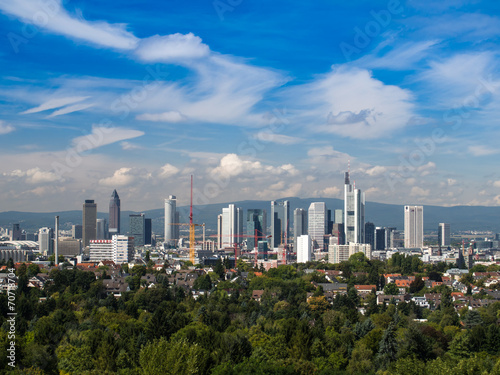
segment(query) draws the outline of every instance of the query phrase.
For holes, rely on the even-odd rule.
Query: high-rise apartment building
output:
[[[109,233],[111,236],[115,234],[120,234],[120,222],[121,208],[120,199],[115,188],[112,193],[109,205]]]
[[[423,206],[408,206],[404,206],[404,244],[405,248],[423,248]]]
[[[97,206],[94,200],[85,200],[85,203],[83,204],[82,217],[82,230],[83,246],[85,247],[89,246],[90,240],[95,240],[97,233]]]
[[[308,234],[313,244],[313,248],[320,249],[324,249],[324,237],[326,233],[327,227],[327,213],[326,204],[323,202],[312,202],[309,207],[308,212]]]
[[[451,231],[450,224],[448,223],[439,223],[438,230],[438,245],[443,247],[447,247],[450,246],[451,242]]]
[[[346,244],[353,243],[364,243],[364,230],[365,202],[365,195],[360,189],[356,189],[354,185],[350,181],[350,176],[348,171],[345,174],[344,199],[344,217],[345,239]]]
[[[176,196],[170,194],[169,198],[165,199],[165,220],[164,237],[164,241],[169,245],[174,245],[175,241],[179,239],[179,230],[180,230],[179,226],[174,224],[178,224],[178,213],[176,209]]]
[[[289,201],[285,200],[286,201],[271,201],[271,235],[272,235],[270,243],[274,246],[271,247],[277,247],[281,244],[288,243],[289,231],[290,208]]]
[[[267,218],[266,211],[262,209],[247,209],[247,221],[246,232],[248,237],[246,237],[247,243],[247,249],[252,250],[257,247],[259,240],[265,240],[266,238]],[[256,242],[255,236],[258,238]]]
[[[134,247],[144,246],[145,242],[145,216],[142,212],[141,214],[129,214],[130,222],[130,236],[134,237]]]

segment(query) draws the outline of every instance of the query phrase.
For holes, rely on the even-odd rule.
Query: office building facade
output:
[[[405,248],[423,248],[423,206],[408,206],[404,206],[404,244]]]
[[[362,244],[352,243],[344,245],[338,245],[332,242],[331,238],[328,251],[329,262],[334,264],[349,260],[350,256],[359,252],[363,253],[367,257],[365,258],[371,259],[371,246],[368,244]]]
[[[39,229],[38,240],[40,253],[44,254],[45,255],[51,255],[53,254],[54,244],[54,232],[52,228],[45,227]]]
[[[252,250],[257,247],[260,240],[266,240],[267,216],[266,211],[262,209],[247,209],[247,221],[246,232],[248,237],[246,237],[247,245],[247,249]]]
[[[85,200],[85,203],[83,204],[82,217],[82,230],[83,246],[88,247],[91,240],[95,240],[97,233],[97,206],[94,200]]]
[[[130,236],[134,238],[134,247],[144,246],[145,242],[145,216],[142,212],[141,214],[133,214],[129,215],[130,223]]]
[[[285,200],[286,201],[271,201],[271,236],[270,242],[273,248],[277,247],[281,244],[288,243],[288,238],[290,234],[289,230],[290,208],[289,201]]]
[[[297,263],[304,263],[308,262],[312,260],[312,241],[309,235],[305,234],[307,235],[302,235],[297,238]]]
[[[365,225],[364,227],[365,207],[365,195],[360,189],[356,189],[354,185],[350,181],[350,176],[349,172],[345,172],[344,199],[344,218],[345,238],[346,244],[351,243],[364,243],[364,233]]]
[[[451,228],[449,223],[439,223],[438,228],[438,245],[442,247],[447,247],[451,245]]]
[[[313,245],[313,249],[324,249],[324,237],[326,233],[327,229],[327,213],[326,204],[323,202],[312,202],[309,207],[308,212],[308,235],[309,235]]]
[[[115,234],[120,234],[120,226],[121,204],[119,196],[115,188],[112,193],[109,205],[109,233],[111,236]]]
[[[175,244],[175,241],[179,239],[180,230],[178,223],[178,213],[176,207],[176,196],[171,195],[164,201],[165,207],[165,215],[164,242],[170,245]]]

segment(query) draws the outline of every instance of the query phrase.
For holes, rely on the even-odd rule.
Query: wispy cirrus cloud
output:
[[[0,0],[0,9],[3,13],[20,18],[24,22],[32,24],[57,34],[80,40],[86,41],[99,46],[113,48],[123,50],[130,50],[136,47],[138,40],[133,34],[127,31],[125,25],[121,24],[112,24],[102,21],[88,21],[70,14],[63,6],[61,0],[54,0],[50,2],[23,0],[14,1],[4,0]]]
[[[65,107],[71,104],[77,103],[85,100],[89,98],[88,96],[73,96],[71,97],[63,97],[53,98],[46,101],[40,105],[22,112],[19,114],[31,114],[62,107]]]

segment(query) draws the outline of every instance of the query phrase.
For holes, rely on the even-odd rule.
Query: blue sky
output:
[[[124,209],[143,210],[159,207],[169,194],[177,195],[181,205],[188,202],[189,175],[195,174],[195,201],[201,204],[246,199],[275,199],[287,196],[341,198],[343,175],[349,162],[352,178],[370,201],[403,204],[466,205],[500,205],[499,153],[500,77],[499,66],[500,4],[493,1],[361,1],[343,2],[255,1],[241,0],[140,2],[128,0],[118,1],[0,0],[0,135],[3,146],[0,151],[0,209],[37,211],[79,209],[84,199],[94,199],[105,212],[112,189],[118,189]]]

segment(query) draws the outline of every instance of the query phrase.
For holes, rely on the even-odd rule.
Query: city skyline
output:
[[[5,146],[0,153],[0,187],[1,211],[13,210],[42,212],[76,208],[87,197],[104,197],[96,203],[103,208],[110,189],[118,189],[126,211],[157,207],[165,197],[164,191],[177,192],[179,206],[187,205],[189,198],[178,193],[189,189],[189,175],[195,174],[195,198],[199,204],[251,199],[275,200],[285,197],[342,198],[342,173],[349,159],[356,179],[369,201],[404,205],[414,201],[424,205],[500,205],[500,174],[496,167],[498,130],[500,71],[498,62],[499,6],[493,2],[374,1],[337,4],[319,0],[312,8],[297,2],[245,2],[222,11],[211,2],[155,2],[144,8],[128,1],[98,3],[34,2],[1,0],[0,5],[0,31],[5,38],[0,50],[0,64],[8,68],[0,78],[0,135]]]

